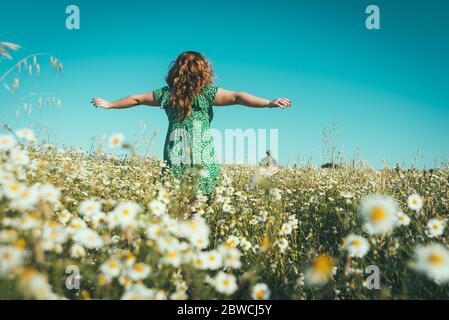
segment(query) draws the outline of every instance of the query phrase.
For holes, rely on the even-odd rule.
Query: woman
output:
[[[167,86],[148,93],[133,95],[120,100],[110,102],[100,98],[93,98],[92,105],[106,109],[121,109],[133,107],[140,105],[159,106],[164,109],[168,117],[169,125],[164,148],[164,157],[176,178],[181,178],[185,170],[194,167],[201,167],[198,189],[206,194],[210,194],[213,190],[219,172],[219,168],[216,162],[213,141],[209,133],[210,123],[213,117],[212,106],[242,105],[255,108],[287,108],[291,106],[291,101],[286,98],[281,98],[270,100],[257,97],[247,93],[224,90],[213,85],[213,73],[210,63],[199,52],[189,51],[180,54],[176,60],[171,65],[166,80]]]

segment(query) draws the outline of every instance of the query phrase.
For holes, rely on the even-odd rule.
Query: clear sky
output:
[[[18,59],[30,53],[50,52],[63,61],[65,70],[63,76],[56,76],[43,67],[41,78],[21,79],[22,89],[14,97],[0,88],[0,122],[24,127],[30,120],[16,120],[14,102],[28,90],[53,92],[63,100],[60,110],[33,113],[31,121],[48,121],[51,130],[58,135],[58,143],[90,148],[92,136],[122,132],[131,139],[140,132],[139,123],[144,120],[149,130],[161,130],[151,151],[161,156],[167,125],[165,113],[160,109],[147,107],[116,111],[94,110],[88,102],[95,96],[113,99],[163,86],[168,65],[183,50],[196,50],[205,54],[212,62],[217,76],[216,83],[223,88],[248,92],[268,98],[286,96],[293,100],[293,108],[286,110],[268,109],[262,110],[240,107],[216,108],[212,127],[222,130],[226,128],[279,128],[279,155],[281,162],[286,163],[289,156],[294,160],[298,154],[318,164],[322,163],[322,130],[336,122],[340,133],[335,142],[350,159],[360,146],[360,156],[373,165],[379,166],[382,158],[389,164],[413,162],[419,147],[423,156],[418,165],[433,166],[435,158],[448,156],[449,136],[449,21],[447,17],[449,2],[442,0],[411,1],[393,0],[338,0],[214,1],[153,1],[131,0],[124,1],[88,0],[63,1],[43,0],[0,0],[0,41],[12,41],[24,47],[13,55]],[[81,30],[71,32],[65,28],[65,7],[70,4],[77,4],[81,11]],[[367,30],[365,26],[365,8],[370,4],[379,5],[381,12],[381,30]],[[0,75],[12,63],[4,60],[0,65]]]

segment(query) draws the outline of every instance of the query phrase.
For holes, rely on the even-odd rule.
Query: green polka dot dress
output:
[[[176,178],[181,179],[186,170],[195,170],[199,176],[199,183],[197,189],[205,194],[212,194],[219,173],[219,167],[216,161],[215,150],[212,138],[209,131],[211,122],[213,118],[213,104],[215,100],[215,96],[218,88],[212,85],[208,85],[203,90],[194,100],[192,104],[192,112],[190,116],[179,121],[176,110],[169,105],[170,91],[168,86],[153,91],[154,98],[158,101],[166,113],[169,121],[169,125],[164,147],[164,160],[167,162]]]

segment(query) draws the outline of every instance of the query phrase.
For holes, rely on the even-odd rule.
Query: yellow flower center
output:
[[[331,274],[332,272],[333,267],[332,258],[326,255],[322,255],[317,257],[314,261],[313,265],[313,269],[317,272],[323,274]]]
[[[140,273],[141,272],[144,270],[144,265],[141,263],[139,263],[135,265],[134,268],[135,271]]]
[[[118,266],[117,262],[113,261],[111,261],[108,263],[108,267],[111,269],[116,269]]]
[[[386,215],[386,212],[384,208],[380,207],[376,207],[372,209],[370,217],[372,221],[373,221],[376,223],[380,222],[385,219]]]
[[[168,258],[172,258],[173,259],[177,257],[177,253],[174,251],[170,251],[169,252],[168,251],[166,255]]]
[[[226,278],[222,280],[224,281],[222,282],[225,287],[226,287],[230,284],[230,280]]]
[[[256,293],[256,297],[259,299],[263,299],[265,295],[265,292],[262,290],[257,290]]]
[[[441,265],[443,263],[443,259],[442,256],[436,253],[433,253],[429,255],[428,260],[430,264],[435,265]]]
[[[26,245],[26,241],[22,239],[20,239],[15,243],[15,247],[21,249],[25,249]]]
[[[360,246],[361,244],[361,240],[359,239],[353,239],[351,242],[352,245],[355,246]]]

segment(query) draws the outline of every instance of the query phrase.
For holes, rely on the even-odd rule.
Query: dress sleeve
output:
[[[204,90],[204,95],[210,107],[211,106],[213,105],[215,101],[215,97],[218,89],[218,87],[213,85],[208,85]]]
[[[168,87],[166,86],[161,88],[160,88],[153,91],[153,96],[155,100],[159,103],[160,103],[162,108],[164,107],[163,104],[164,93],[168,91]]]

